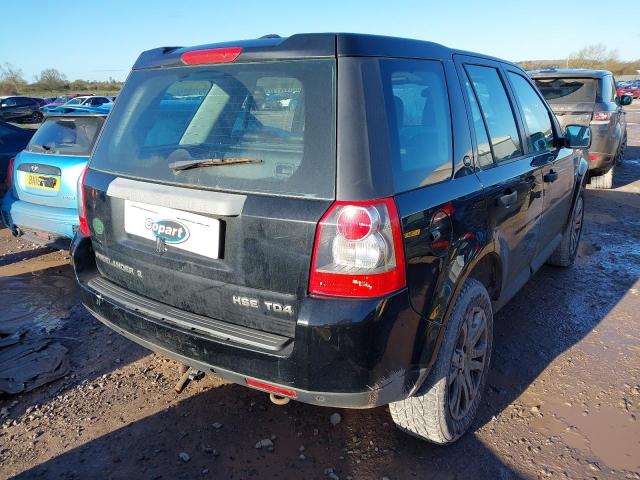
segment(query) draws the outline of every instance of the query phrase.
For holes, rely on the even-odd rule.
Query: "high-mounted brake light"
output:
[[[216,63],[228,63],[233,62],[242,52],[242,47],[226,47],[228,48],[205,49],[201,50],[189,51],[182,54],[181,57],[182,62],[188,65],[213,64]]]
[[[599,112],[594,112],[592,116],[591,124],[605,124],[610,122],[612,116],[612,112],[608,111],[601,111]]]
[[[13,157],[9,159],[7,171],[5,182],[7,187],[11,187],[13,182],[13,171],[14,167],[15,157]]]
[[[353,202],[336,201],[322,217],[317,227],[310,276],[309,291],[311,295],[369,298],[382,296],[406,287],[404,254],[399,216],[393,199],[387,198],[378,200]]]
[[[87,237],[91,234],[87,218],[86,212],[85,191],[84,193],[85,179],[88,172],[88,168],[85,168],[82,173],[79,179],[77,187],[78,211],[79,223],[79,230],[81,234],[85,237]]]

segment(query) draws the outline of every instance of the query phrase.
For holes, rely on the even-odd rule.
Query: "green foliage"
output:
[[[620,61],[617,51],[608,49],[604,44],[596,44],[594,45],[589,45],[577,51],[572,53],[565,60],[545,60],[523,61],[518,63],[523,69],[528,70],[555,68],[570,68],[597,69],[608,70],[617,75],[635,75],[640,68],[640,59],[633,61]]]
[[[58,96],[67,93],[82,93],[113,94],[119,92],[122,87],[123,83],[110,78],[105,81],[91,81],[79,79],[70,82],[63,73],[56,69],[50,68],[42,70],[33,83],[28,83],[24,78],[22,70],[8,63],[3,63],[0,67],[0,95],[28,95],[38,97]]]

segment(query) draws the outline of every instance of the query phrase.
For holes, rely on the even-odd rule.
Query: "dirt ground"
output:
[[[328,409],[292,402],[282,408],[271,404],[266,395],[210,377],[190,384],[181,395],[172,389],[179,377],[178,366],[137,346],[101,325],[78,303],[67,254],[36,247],[12,238],[6,228],[0,231],[0,321],[31,314],[44,331],[69,347],[72,370],[69,376],[21,396],[0,398],[0,478],[49,478],[242,479],[246,478],[463,479],[561,478],[580,479],[640,479],[640,101],[627,112],[630,149],[616,176],[616,188],[610,191],[588,190],[585,228],[576,265],[568,270],[545,266],[496,317],[494,351],[487,393],[472,431],[451,447],[435,447],[396,431],[387,408],[359,411]],[[272,440],[273,448],[255,448],[262,439]],[[329,417],[338,411],[342,420],[334,427]]]

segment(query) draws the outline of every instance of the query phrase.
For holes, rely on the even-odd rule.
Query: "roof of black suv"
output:
[[[588,78],[602,78],[613,74],[609,71],[605,70],[583,69],[555,69],[532,70],[527,72],[530,77],[555,77]]]
[[[239,59],[243,61],[269,60],[308,57],[365,56],[409,58],[423,58],[445,60],[451,60],[452,55],[459,54],[483,57],[507,63],[503,60],[488,56],[449,48],[437,43],[405,38],[353,33],[308,33],[306,34],[296,34],[289,37],[281,37],[270,35],[257,39],[236,41],[188,47],[163,47],[143,52],[139,57],[133,67],[135,69],[183,65],[179,57],[186,52],[207,49],[216,49],[238,47],[242,49]]]

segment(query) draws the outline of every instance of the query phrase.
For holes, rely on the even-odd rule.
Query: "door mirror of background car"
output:
[[[579,125],[569,125],[566,127],[565,144],[568,148],[581,148],[579,149],[589,148],[591,144],[591,130],[589,126]]]
[[[625,94],[620,97],[619,98],[619,104],[622,106],[626,106],[631,104],[633,100],[633,97],[630,95]]]

